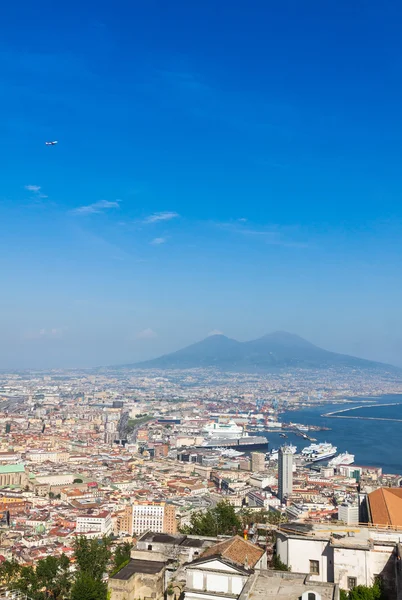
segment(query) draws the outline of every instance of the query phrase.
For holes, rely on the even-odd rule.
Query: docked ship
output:
[[[333,458],[328,462],[328,466],[333,467],[335,467],[341,465],[350,465],[354,463],[355,457],[353,454],[349,454],[348,452],[344,452]]]
[[[267,452],[268,448],[268,441],[266,437],[262,436],[250,436],[246,434],[235,438],[228,437],[224,438],[218,438],[213,436],[205,439],[201,446],[198,448],[232,448],[238,451],[243,452],[260,451]]]
[[[222,451],[221,452],[222,456],[229,458],[237,458],[244,455],[244,452],[240,452],[237,450],[230,448],[217,448]]]
[[[272,449],[270,453],[267,454],[267,458],[274,461],[278,460],[279,449]],[[293,445],[290,444],[286,446],[289,451],[294,455],[296,453],[297,449],[297,447]]]
[[[206,425],[203,430],[203,433],[210,438],[240,438],[243,434],[243,427],[237,425],[232,421],[224,423],[218,423],[214,422]]]
[[[302,450],[301,455],[307,462],[316,462],[328,459],[336,455],[338,448],[329,443],[325,442],[323,443],[314,443],[307,447]]]

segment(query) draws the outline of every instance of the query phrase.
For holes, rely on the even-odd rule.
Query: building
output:
[[[70,453],[66,451],[45,451],[39,450],[37,451],[30,451],[27,455],[27,459],[34,463],[41,463],[49,461],[56,463],[67,463],[70,457]]]
[[[389,488],[381,487],[367,495],[366,503],[368,515],[368,522],[381,526],[385,526],[402,527],[402,488]]]
[[[137,551],[147,551],[163,555],[165,560],[178,564],[182,564],[190,562],[201,555],[205,550],[217,542],[217,538],[208,538],[204,536],[200,538],[196,536],[189,536],[181,534],[177,534],[173,535],[156,533],[148,531],[139,538],[136,545]]]
[[[177,530],[176,510],[174,505],[163,502],[137,502],[132,505],[133,523],[132,531],[134,535],[140,535],[145,532],[150,530],[157,533],[175,534]]]
[[[247,585],[238,600],[266,600],[269,598],[281,600],[339,600],[340,596],[339,586],[332,583],[319,583],[312,581],[310,575],[306,574],[267,570],[257,572],[251,576]]]
[[[292,493],[293,485],[293,455],[290,449],[286,446],[279,448],[278,459],[278,496],[282,502]]]
[[[0,487],[12,485],[16,486],[25,487],[28,483],[28,476],[25,470],[24,464],[10,464],[6,465],[0,465]]]
[[[220,600],[239,598],[250,577],[256,570],[266,566],[266,555],[262,549],[238,536],[229,539],[211,546],[198,558],[187,564],[186,573],[185,600],[209,600],[211,597]]]
[[[359,505],[355,505],[343,504],[338,507],[338,520],[343,522],[349,525],[352,524],[359,524]]]
[[[298,523],[288,523],[277,531],[276,551],[281,561],[297,573],[308,573],[312,582],[326,582],[338,584],[341,589],[349,590],[358,585],[371,586],[376,577],[380,576],[387,587],[390,598],[397,598],[396,588],[399,569],[397,568],[400,544],[402,540],[402,531],[361,526],[334,525],[327,523],[314,525]]]
[[[265,470],[265,454],[260,452],[252,452],[251,455],[251,470],[254,472],[261,472]]]
[[[135,600],[140,598],[158,600],[163,600],[165,588],[165,569],[166,563],[161,560],[154,560],[154,556],[149,552],[149,559],[142,559],[132,558],[123,568],[114,575],[109,578],[108,585],[110,600]]]
[[[116,535],[124,534],[133,535],[133,508],[131,504],[122,511],[116,515],[114,530]]]
[[[109,535],[112,531],[112,521],[110,513],[106,511],[102,511],[102,512],[90,514],[86,514],[77,517],[76,524],[76,534],[93,534],[92,537],[100,537]]]

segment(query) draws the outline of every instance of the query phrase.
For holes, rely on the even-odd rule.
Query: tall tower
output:
[[[293,461],[293,455],[290,449],[286,446],[280,448],[279,452],[278,461],[278,493],[279,499],[283,502],[284,498],[289,496],[292,492],[293,484],[293,473],[292,469]]]
[[[252,452],[251,455],[251,470],[254,472],[261,472],[265,470],[265,454],[261,452]]]

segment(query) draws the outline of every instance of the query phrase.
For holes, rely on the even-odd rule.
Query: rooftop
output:
[[[236,535],[228,540],[215,544],[205,551],[200,558],[203,560],[211,556],[220,556],[234,563],[243,567],[253,568],[258,562],[264,554],[263,550],[254,544]]]
[[[156,574],[160,572],[164,568],[166,563],[149,560],[131,559],[127,565],[123,567],[120,571],[111,577],[111,579],[123,580],[127,580],[137,573],[148,574]]]
[[[368,502],[373,524],[382,525],[402,526],[402,488],[390,488],[382,487],[368,494]]]
[[[333,600],[335,597],[335,584],[331,583],[309,582],[309,576],[305,574],[280,572],[278,571],[260,571],[254,576],[250,586],[246,586],[241,595],[239,600],[266,600],[271,598],[281,600],[294,600],[301,597],[303,593],[310,591],[319,594],[322,600]]]
[[[138,541],[145,542],[162,543],[167,544],[178,545],[182,543],[186,538],[186,536],[180,535],[172,535],[161,533],[156,533],[149,531],[141,536]]]
[[[21,463],[19,464],[0,465],[0,474],[19,473],[21,473],[25,471],[25,465]]]

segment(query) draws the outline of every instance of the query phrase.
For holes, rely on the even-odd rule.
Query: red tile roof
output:
[[[402,488],[387,488],[383,487],[376,490],[368,495],[368,501],[373,524],[380,525],[402,526]]]
[[[219,556],[229,560],[235,564],[248,568],[253,568],[263,556],[264,552],[261,548],[237,535],[234,537],[214,545],[207,549],[201,556],[202,559],[212,556]]]

